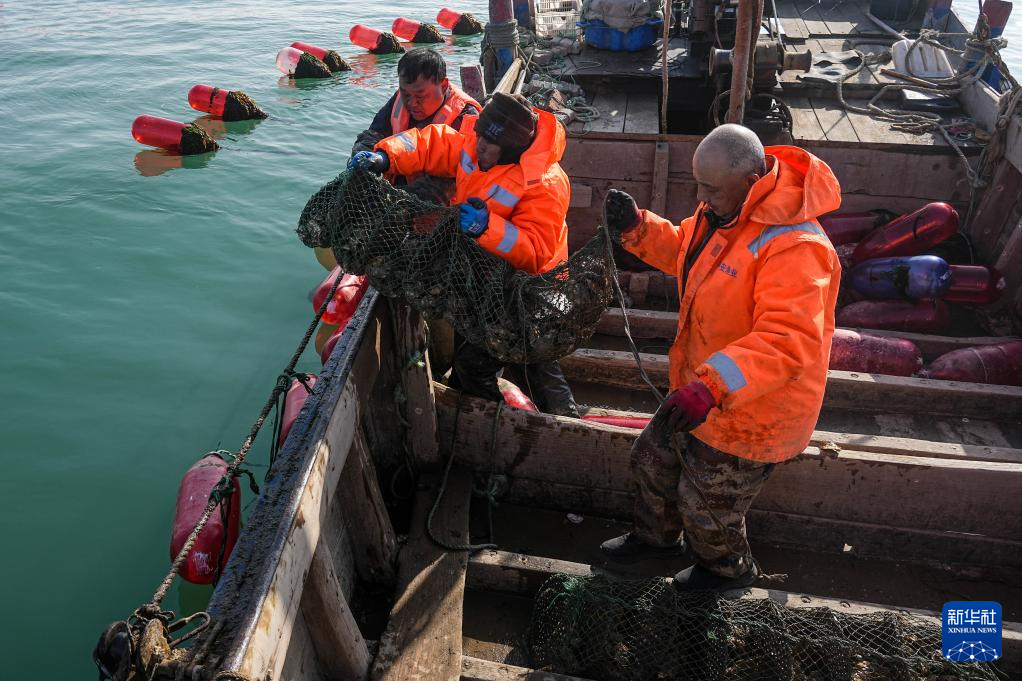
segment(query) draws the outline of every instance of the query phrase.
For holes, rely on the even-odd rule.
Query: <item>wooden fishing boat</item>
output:
[[[532,595],[551,574],[636,576],[669,575],[687,563],[638,564],[621,574],[601,562],[597,545],[626,526],[632,510],[627,454],[638,429],[523,411],[456,393],[432,369],[425,324],[417,313],[370,290],[348,325],[270,472],[209,604],[210,621],[185,653],[150,656],[149,678],[571,680],[568,676],[531,669],[526,643]],[[789,575],[781,588],[749,589],[732,597],[773,600],[795,608],[825,606],[844,613],[911,612],[939,624],[940,608],[947,600],[999,600],[1005,614],[1003,669],[1022,673],[1022,612],[1017,575],[1022,566],[1022,535],[1018,499],[1022,491],[1022,388],[831,370],[818,428],[803,455],[779,466],[747,516],[754,551],[768,571]],[[979,164],[982,146],[965,140],[953,147],[941,134],[909,135],[839,106],[828,88],[782,75],[775,91],[791,109],[793,128],[760,130],[765,139],[801,145],[831,164],[843,187],[843,209],[911,211],[930,201],[948,201],[964,213],[975,202],[970,236],[977,259],[1003,271],[1007,285],[1000,302],[983,310],[999,335],[980,335],[972,318],[946,336],[872,331],[914,341],[927,361],[956,348],[1002,342],[1022,333],[1021,147],[1018,117],[998,112],[999,96],[981,83],[970,83],[958,96],[968,116],[1003,144],[985,186],[974,190],[962,163]],[[697,205],[690,160],[701,135],[685,129],[687,102],[708,103],[681,36],[669,40],[670,93],[664,98],[656,53],[602,54],[599,68],[585,67],[583,52],[573,74],[602,116],[589,126],[574,122],[563,166],[572,179],[571,247],[578,248],[594,234],[606,190],[621,187],[655,212],[680,220]],[[629,310],[608,309],[590,343],[561,362],[587,415],[641,418],[656,408],[623,335],[626,316],[647,374],[660,387],[667,386],[667,350],[676,333],[676,281],[657,271],[621,269]],[[885,40],[867,14],[868,4],[850,0],[829,6],[781,0],[771,21],[786,50],[840,51],[850,39]],[[876,94],[892,78],[871,66],[846,85],[844,94],[862,99]],[[517,65],[498,85],[506,91],[522,86]],[[464,550],[482,537],[501,548]],[[659,129],[662,105],[671,115],[667,131]]]

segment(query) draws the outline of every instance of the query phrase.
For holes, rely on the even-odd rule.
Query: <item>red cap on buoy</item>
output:
[[[132,126],[132,136],[139,143],[171,150],[177,150],[181,143],[182,131],[188,124],[164,118],[147,115],[141,115],[136,118]]]
[[[438,11],[437,22],[442,26],[450,30],[460,21],[462,14],[446,7]]]
[[[361,24],[357,24],[350,29],[349,38],[352,43],[367,50],[373,50],[378,46],[383,32],[368,27]]]
[[[392,24],[392,30],[395,35],[404,40],[409,41],[413,41],[416,35],[421,27],[421,23],[401,17],[397,17]]]
[[[286,75],[290,76],[294,74],[303,51],[292,47],[285,47],[280,50],[276,58],[276,65],[279,70]]]
[[[197,84],[188,92],[188,101],[190,106],[194,109],[198,111],[204,112],[216,117],[222,117],[223,115],[226,99],[230,91],[203,84]]]
[[[329,52],[329,50],[310,44],[298,41],[291,43],[291,47],[310,54],[322,60],[326,57]]]

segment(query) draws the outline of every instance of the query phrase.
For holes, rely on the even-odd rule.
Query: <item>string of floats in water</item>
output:
[[[219,149],[215,140],[198,125],[150,115],[140,115],[134,120],[131,131],[133,138],[140,144],[160,148],[183,156],[207,153]],[[381,31],[361,24],[354,25],[349,33],[349,42],[374,54],[387,54],[405,52],[400,40],[419,44],[438,43],[446,39],[435,25],[398,16],[391,25],[392,32]],[[336,73],[352,69],[336,51],[297,41],[277,52],[276,63],[277,69],[289,79],[326,78]],[[187,99],[191,108],[227,122],[261,119],[268,117],[249,96],[240,90],[229,90],[198,83],[189,91]],[[483,32],[483,25],[470,13],[457,11],[444,7],[438,13],[436,22],[456,36],[474,35]]]

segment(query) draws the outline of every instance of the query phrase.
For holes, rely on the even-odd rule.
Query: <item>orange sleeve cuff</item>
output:
[[[705,364],[697,369],[697,380],[703,383],[711,394],[717,407],[721,406],[726,393],[721,380],[714,369]]]

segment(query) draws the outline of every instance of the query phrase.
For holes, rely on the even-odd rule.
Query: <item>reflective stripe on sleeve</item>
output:
[[[487,196],[495,201],[508,208],[514,208],[521,198],[498,184],[493,184],[487,192]]]
[[[761,249],[773,239],[783,234],[791,232],[802,232],[823,235],[824,233],[818,226],[810,222],[798,223],[800,224],[772,226],[766,229],[755,239],[747,246],[755,257]]]
[[[729,392],[734,392],[746,386],[747,380],[738,365],[728,356],[722,352],[716,352],[706,360],[707,364],[714,368],[724,381]]]
[[[410,152],[415,151],[416,147],[416,143],[411,136],[404,132],[402,132],[396,136],[398,140],[402,143],[406,150],[406,151]]]
[[[519,229],[505,218],[504,223],[504,229],[502,238],[496,248],[498,252],[506,254],[510,252],[517,242],[519,235]]]

